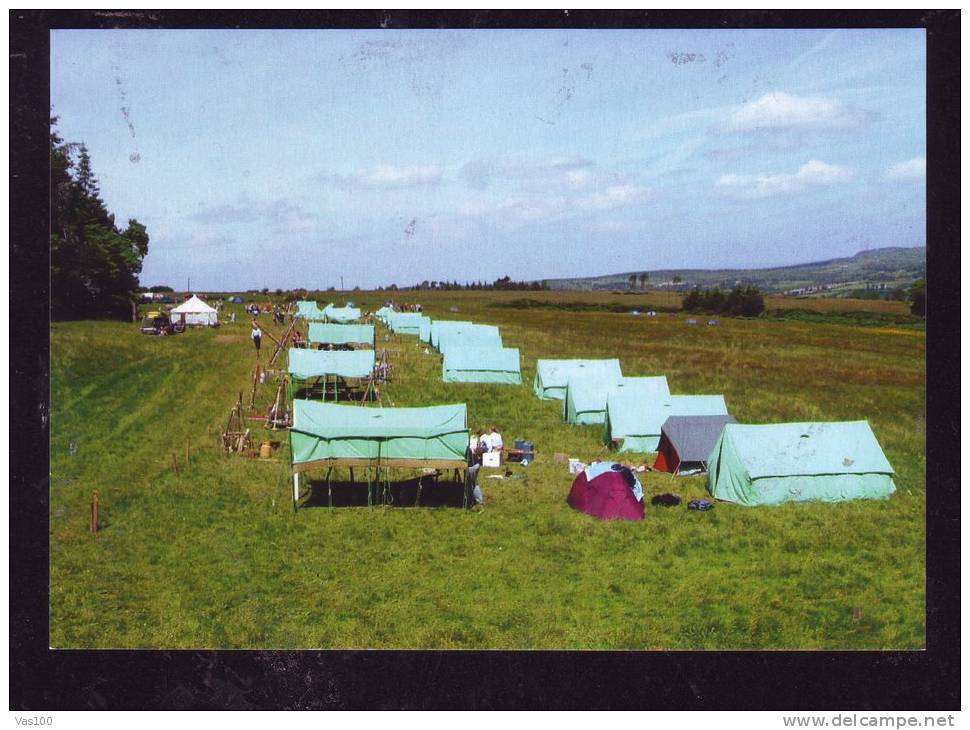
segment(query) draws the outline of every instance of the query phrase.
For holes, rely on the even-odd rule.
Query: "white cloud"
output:
[[[577,156],[559,156],[540,160],[516,158],[503,158],[487,160],[475,160],[467,163],[461,168],[461,173],[470,187],[477,189],[486,189],[493,179],[545,185],[576,187],[584,186],[596,176],[591,169],[594,165],[593,161]]]
[[[817,160],[811,160],[800,167],[796,173],[780,173],[765,175],[745,175],[729,174],[723,175],[715,182],[715,188],[727,196],[746,199],[754,199],[796,194],[810,189],[847,183],[853,179],[853,173],[851,169],[843,166],[833,165]]]
[[[920,181],[925,180],[926,170],[926,162],[924,157],[918,157],[907,161],[899,162],[889,167],[884,174],[884,179],[892,181]]]
[[[323,175],[319,179],[325,182],[331,182],[347,186],[374,188],[387,188],[410,187],[439,184],[443,176],[443,171],[438,165],[412,166],[397,166],[382,164],[374,167],[360,170],[348,175],[334,174]]]
[[[728,131],[745,132],[764,130],[848,130],[863,126],[870,118],[866,112],[848,107],[839,100],[820,97],[804,97],[781,92],[773,92],[765,95],[736,109],[730,116],[727,125]]]
[[[617,208],[629,206],[648,201],[651,196],[651,192],[649,188],[636,185],[617,185],[608,187],[602,191],[589,194],[578,198],[576,202],[577,206],[585,210],[594,211],[611,210]]]

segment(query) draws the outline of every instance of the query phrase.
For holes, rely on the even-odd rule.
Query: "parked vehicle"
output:
[[[160,335],[169,335],[184,331],[184,326],[180,327],[173,324],[166,313],[158,311],[151,311],[146,314],[141,323],[140,330],[141,334]]]

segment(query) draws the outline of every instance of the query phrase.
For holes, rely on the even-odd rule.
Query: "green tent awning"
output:
[[[375,363],[375,350],[324,351],[296,348],[290,348],[288,352],[289,360],[289,373],[295,379],[303,380],[330,375],[334,375],[347,378],[364,378],[370,376],[373,371]]]
[[[366,344],[373,345],[375,340],[374,325],[337,324],[329,323],[315,323],[310,323],[308,336],[309,342],[329,344]]]
[[[418,408],[375,408],[332,404],[298,399],[294,401],[294,418],[291,434],[294,467],[320,461],[336,460],[413,463],[428,462],[448,462],[449,466],[463,466],[466,460],[468,444],[467,414],[465,404],[433,406]]]

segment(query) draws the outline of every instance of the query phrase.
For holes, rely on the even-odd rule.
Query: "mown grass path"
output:
[[[396,376],[383,392],[387,406],[466,402],[472,427],[499,426],[507,442],[524,437],[536,441],[541,457],[515,480],[482,480],[488,502],[481,514],[448,507],[338,508],[290,506],[287,462],[222,457],[217,436],[240,389],[246,391],[254,362],[246,317],[217,331],[195,331],[173,338],[141,337],[133,325],[91,322],[52,325],[51,642],[55,647],[738,649],[910,649],[924,646],[925,340],[923,331],[787,321],[722,319],[719,327],[687,326],[683,317],[494,308],[490,293],[433,293],[421,297],[430,316],[498,324],[506,344],[522,350],[524,383],[519,387],[444,384],[439,359],[410,337],[393,337],[380,327],[378,346],[390,349]],[[626,375],[666,374],[674,393],[724,393],[732,413],[747,423],[868,418],[896,472],[897,493],[888,501],[747,508],[722,503],[709,513],[650,507],[643,523],[599,523],[565,505],[571,478],[551,457],[556,451],[584,459],[607,456],[597,427],[569,427],[561,422],[559,401],[539,402],[530,391],[536,357],[619,357]],[[647,497],[670,490],[688,499],[706,495],[704,479],[646,474]],[[105,526],[96,536],[87,532],[87,506],[94,489],[101,492]],[[354,302],[376,310],[379,294],[359,294]],[[269,401],[272,386],[260,387],[259,404]],[[188,437],[194,450],[187,465],[183,450]],[[179,476],[171,468],[172,454],[178,454]]]

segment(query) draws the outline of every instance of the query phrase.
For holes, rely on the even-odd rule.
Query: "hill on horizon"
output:
[[[828,293],[837,296],[851,296],[867,291],[890,291],[908,286],[926,275],[926,247],[887,247],[862,251],[852,256],[794,265],[757,269],[666,269],[631,271],[600,276],[551,279],[545,281],[552,290],[577,290],[654,289],[687,290],[697,287],[730,289],[737,285],[756,286],[765,293],[814,294]],[[631,283],[631,276],[637,276],[635,284]]]

